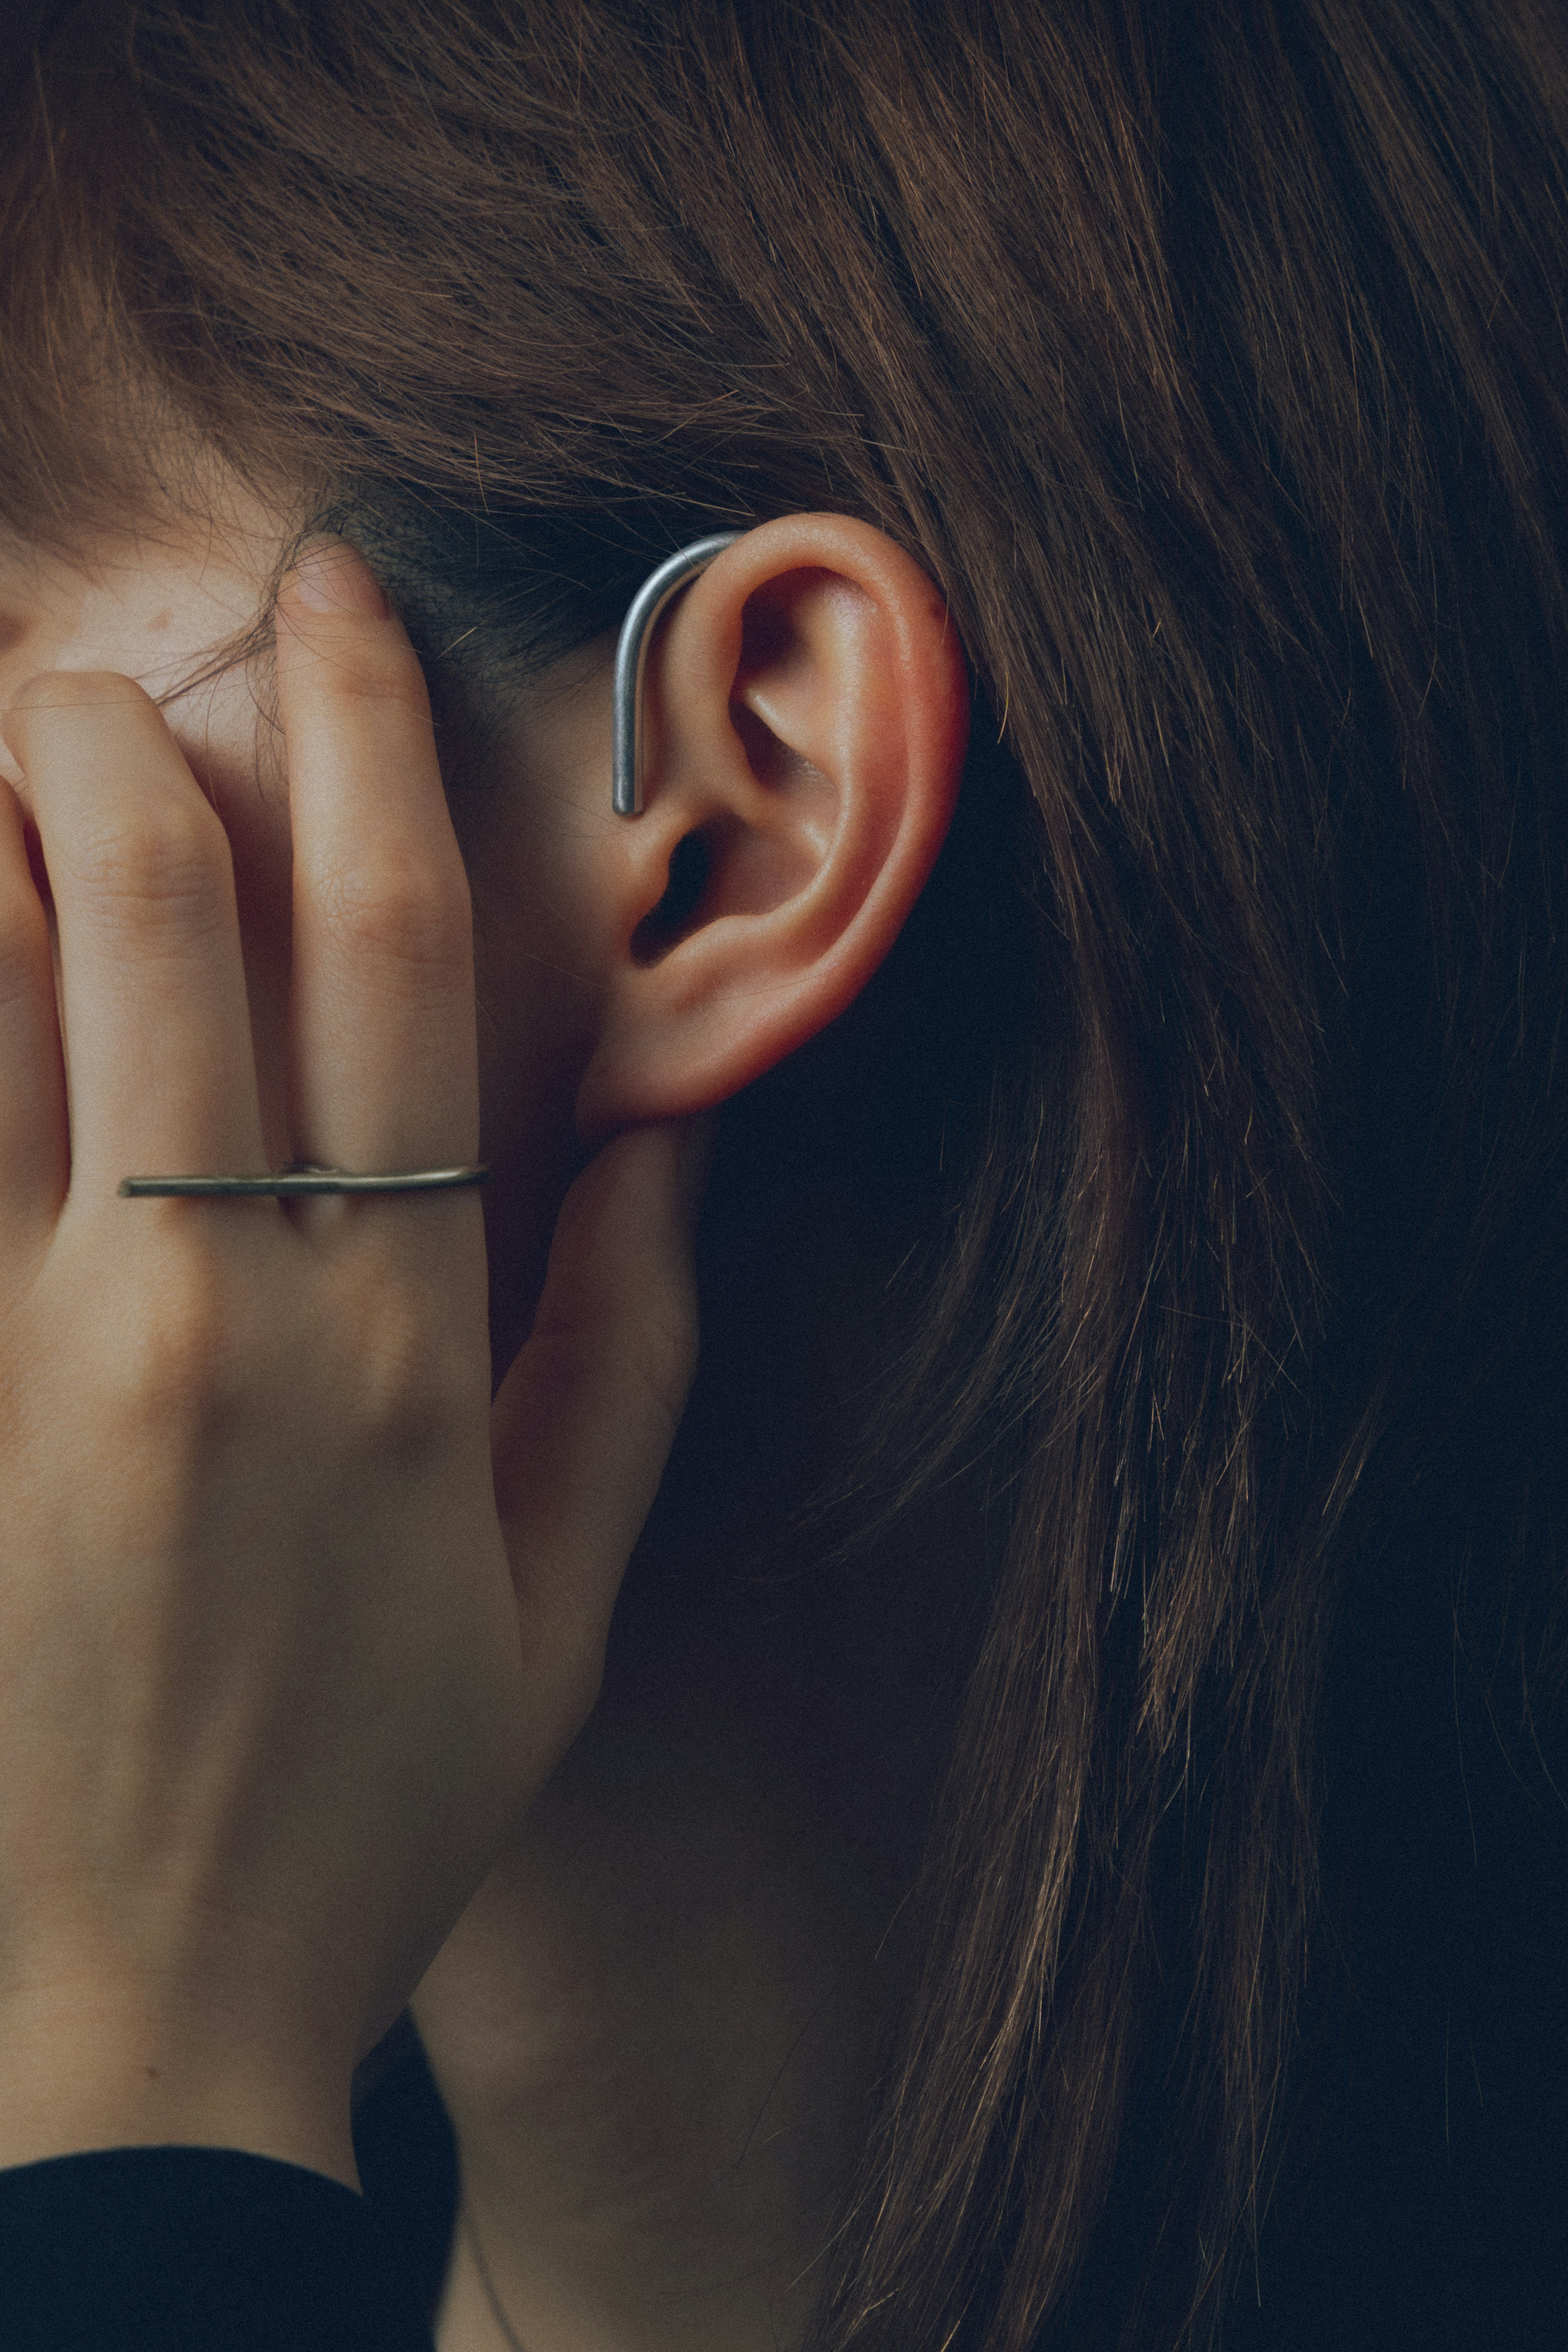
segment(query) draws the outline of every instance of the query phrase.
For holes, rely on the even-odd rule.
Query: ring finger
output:
[[[232,865],[226,837],[152,700],[131,679],[107,673],[53,673],[25,687],[6,719],[6,739],[23,770],[55,903],[59,941],[73,1196],[112,1194],[126,1173],[217,1172],[260,1168],[263,1146]]]

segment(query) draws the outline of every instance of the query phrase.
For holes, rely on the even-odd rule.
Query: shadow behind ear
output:
[[[716,1608],[733,1614],[733,1560],[744,1553],[765,1615],[775,1574],[800,1580],[801,1507],[814,1511],[810,1552],[830,1581],[841,1572],[834,1544],[862,1535],[883,1496],[936,1460],[953,1434],[939,1369],[924,1372],[915,1358],[949,1317],[988,1312],[986,1200],[1004,1198],[1040,1138],[1040,1088],[1057,1086],[1052,1059],[1068,1050],[1048,1010],[1059,992],[1051,931],[1038,912],[1039,814],[1015,766],[981,723],[951,832],[925,888],[882,966],[841,1017],[725,1106],[698,1239],[702,1343],[697,1381],[649,1526],[657,1574],[635,1559],[612,1620],[611,1652],[615,1677],[640,1686]],[[889,1624],[911,1612],[908,1638],[937,1682],[968,1654],[951,1626],[946,1587],[939,1596],[888,1596]],[[852,1506],[827,1507],[821,1486],[851,1465]],[[717,1517],[716,1541],[663,1541],[660,1527],[704,1528]],[[718,1465],[745,1464],[744,1492],[733,1494]],[[977,1566],[963,1603],[984,1609]],[[902,1365],[905,1386],[889,1411],[890,1383]]]

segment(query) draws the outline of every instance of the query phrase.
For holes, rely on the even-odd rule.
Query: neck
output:
[[[420,1987],[413,2012],[458,2137],[463,2214],[436,2332],[439,2352],[479,2352],[514,2338],[529,2352],[770,2352],[799,2340],[813,2292],[812,2263],[831,2227],[866,2119],[886,1989],[877,1947],[887,1917],[883,1893],[746,1726],[697,1721],[595,1719]]]
[[[953,1661],[965,1644],[962,1593],[983,1586],[979,1496],[951,1480],[877,1557],[782,1559],[776,1536],[849,1416],[823,1410],[817,1332],[870,1327],[877,1270],[858,1269],[828,1234],[764,1310],[744,1294],[705,1326],[706,1370],[618,1610],[604,1692],[596,1714],[427,1973],[412,2009],[457,2137],[463,2212],[436,2330],[440,2352],[783,2352],[800,2342],[869,2117],[904,1964],[899,1936],[957,1690]],[[735,1572],[747,1560],[768,1563],[765,1583]],[[757,1329],[771,1335],[759,1369]]]

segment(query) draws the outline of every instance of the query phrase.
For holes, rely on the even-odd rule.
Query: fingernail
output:
[[[380,620],[388,616],[389,606],[381,588],[359,552],[342,541],[325,539],[308,545],[296,562],[286,592],[307,610],[318,612],[350,612]]]

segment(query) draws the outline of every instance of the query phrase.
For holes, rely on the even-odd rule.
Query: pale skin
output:
[[[352,2068],[410,2001],[459,2137],[465,2210],[515,2334],[534,2352],[787,2344],[807,2306],[817,2229],[852,2147],[873,2053],[874,1961],[887,1890],[768,1767],[767,1740],[721,1706],[632,1724],[593,1706],[609,1611],[665,1458],[696,1347],[688,1259],[706,1112],[832,1020],[874,971],[920,890],[950,818],[965,743],[963,668],[938,596],[906,555],[870,528],[840,517],[790,517],[747,533],[675,606],[650,674],[656,758],[642,819],[609,814],[609,649],[590,648],[528,689],[491,792],[445,803],[418,665],[357,555],[329,545],[314,563],[346,603],[280,602],[276,666],[153,705],[255,614],[287,518],[224,485],[208,515],[87,538],[68,556],[15,545],[0,552],[3,976],[0,991],[0,1504],[13,1535],[0,1575],[0,2022],[10,2084],[0,2163],[146,2140],[252,2147],[358,2184],[349,2128]],[[483,1156],[497,1171],[490,1195],[317,1207],[120,1202],[119,1177],[140,1170],[448,1163]],[[720,845],[696,920],[652,963],[632,950],[683,836],[700,825]],[[437,2329],[442,2352],[504,2344],[460,2228]],[[44,877],[57,927],[57,1013]]]

